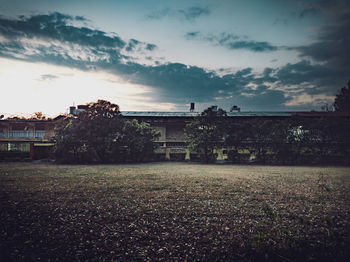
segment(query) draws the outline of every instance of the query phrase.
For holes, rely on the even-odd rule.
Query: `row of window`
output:
[[[45,135],[45,131],[43,131],[39,130],[41,131],[18,131],[0,132],[0,137],[5,138],[43,138]]]
[[[3,152],[9,151],[26,152],[30,152],[30,143],[15,143],[9,142],[7,143],[0,143],[0,151]]]

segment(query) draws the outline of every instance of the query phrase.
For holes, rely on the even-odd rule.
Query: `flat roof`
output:
[[[186,117],[194,117],[198,116],[202,113],[200,112],[159,112],[151,111],[147,112],[143,111],[122,111],[121,114],[126,117]],[[256,117],[254,116],[263,117],[288,117],[293,115],[293,113],[291,112],[227,112],[227,116],[232,117]]]

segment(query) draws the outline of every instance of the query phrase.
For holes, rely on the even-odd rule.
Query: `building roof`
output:
[[[5,123],[6,122],[12,122],[10,123],[15,122],[22,123],[24,122],[29,123],[27,122],[42,123],[52,122],[55,120],[50,118],[42,119],[29,119],[13,117],[13,118],[0,119],[0,121]]]
[[[158,112],[154,111],[150,112],[144,111],[122,111],[121,114],[126,117],[195,117],[199,115],[201,114],[198,112]]]
[[[236,117],[256,117],[254,116],[261,117],[288,117],[293,115],[293,113],[291,112],[227,112],[227,116]]]
[[[180,117],[184,118],[189,117],[194,117],[198,116],[202,113],[200,112],[159,112],[151,111],[153,112],[137,111],[122,111],[121,114],[126,117]],[[293,113],[291,112],[227,112],[228,117],[288,117],[293,115]]]

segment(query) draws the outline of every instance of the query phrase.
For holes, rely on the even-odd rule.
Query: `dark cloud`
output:
[[[300,56],[303,60],[297,63],[287,65],[279,69],[276,75],[283,85],[299,85],[302,83],[308,83],[314,88],[305,89],[305,93],[310,94],[320,94],[320,93],[332,95],[336,94],[340,88],[350,77],[350,1],[334,0],[335,1],[326,0],[323,1],[311,1],[307,3],[309,7],[317,12],[321,12],[327,17],[328,21],[326,25],[319,28],[316,40],[311,44],[295,48],[300,54]]]
[[[186,9],[178,10],[178,13],[182,15],[186,20],[191,21],[195,20],[196,19],[201,16],[208,15],[210,14],[210,10],[209,7],[193,6]]]
[[[159,96],[171,102],[184,100],[184,93],[189,100],[194,99],[201,101],[207,101],[213,98],[219,89],[225,86],[226,81],[212,72],[208,72],[202,68],[196,67],[192,67],[178,63],[159,64],[155,66],[147,66],[136,63],[129,57],[122,54],[122,49],[115,47],[109,47],[114,38],[109,38],[103,31],[97,34],[101,38],[93,41],[101,41],[101,45],[82,43],[82,39],[90,38],[92,30],[77,28],[67,24],[72,17],[56,13],[53,15],[25,18],[21,18],[17,20],[10,20],[2,19],[0,22],[1,25],[0,34],[7,39],[0,44],[0,56],[14,58],[34,62],[44,62],[49,63],[87,70],[104,70],[117,74],[130,83],[147,85],[157,89]],[[125,47],[131,50],[142,43],[132,38]],[[80,37],[70,35],[70,32],[80,32]],[[145,47],[151,51],[157,46],[149,45]],[[46,29],[49,22],[51,31],[47,33]],[[41,21],[45,21],[44,26],[40,27]],[[45,43],[39,42],[43,39]],[[28,41],[30,39],[34,40],[32,42]],[[56,34],[60,34],[59,38]],[[7,28],[6,33],[4,28]]]
[[[314,14],[322,12],[337,12],[344,9],[344,7],[348,6],[348,0],[306,0],[308,1],[302,0],[297,0],[297,3],[302,9],[299,15],[301,17],[304,12],[304,15],[310,14]],[[294,1],[296,0],[291,0]]]
[[[236,41],[238,42],[233,42],[227,43],[228,48],[231,49],[245,49],[256,52],[262,52],[275,51],[278,49],[277,47],[272,45],[267,42],[248,41]]]
[[[292,85],[297,86],[299,85],[306,93],[311,94],[321,94],[334,95],[341,86],[345,79],[350,78],[350,72],[347,68],[341,69],[335,68],[327,64],[314,64],[307,60],[303,60],[299,62],[292,64],[288,64],[280,69],[276,70],[276,76],[281,85],[286,86],[290,86]],[[300,84],[307,83],[313,88],[306,89]]]
[[[317,39],[317,41],[310,45],[306,46],[298,47],[297,49],[302,57],[308,57],[316,61],[330,64],[330,65],[341,68],[350,68],[350,9],[348,14],[342,14],[332,25],[328,25],[322,28]]]
[[[240,105],[249,105],[250,109],[251,110],[255,110],[259,111],[262,107],[266,111],[272,111],[281,110],[285,108],[284,104],[290,100],[290,99],[286,98],[284,93],[283,91],[275,90],[266,90],[266,92],[263,88],[259,88],[256,92],[252,92],[253,96],[244,96],[240,98]]]
[[[215,45],[221,46],[231,50],[235,50],[240,49],[247,50],[255,52],[267,52],[276,51],[280,48],[264,41],[259,41],[247,40],[243,37],[228,33],[222,33],[217,35],[207,34],[205,35],[197,31],[189,32],[184,35],[187,40],[194,40],[194,39],[207,41]]]
[[[310,8],[306,8],[301,11],[299,15],[300,18],[305,18],[305,17],[310,15],[314,15],[318,13],[318,10],[317,9],[313,7],[308,7]]]
[[[153,20],[158,20],[170,15],[174,13],[173,12],[170,8],[164,8],[160,10],[155,10],[153,11],[149,14],[148,14],[146,18]]]
[[[156,49],[158,47],[154,44],[147,44],[145,48],[146,48],[146,50],[152,51]]]
[[[126,47],[125,48],[126,51],[131,52],[136,50],[139,51],[147,50],[148,51],[152,51],[158,48],[157,47],[155,44],[152,44],[139,41],[134,39],[130,39]]]
[[[211,103],[217,101],[223,104],[238,104],[245,110],[277,110],[286,109],[285,104],[291,100],[291,92],[306,93],[312,95],[324,94],[333,95],[344,83],[349,76],[349,67],[340,67],[346,62],[341,58],[335,60],[330,53],[324,58],[320,59],[317,52],[309,49],[305,46],[298,49],[302,56],[306,56],[324,63],[318,64],[305,59],[299,62],[278,68],[267,68],[260,74],[254,73],[252,68],[246,68],[233,73],[226,73],[221,76],[213,72],[200,67],[190,66],[180,63],[161,63],[156,61],[154,66],[139,64],[125,54],[126,50],[132,51],[142,46],[147,50],[153,50],[157,46],[132,39],[126,42],[117,36],[109,36],[105,32],[93,30],[88,28],[78,28],[69,23],[77,19],[67,15],[56,14],[33,16],[28,18],[24,17],[13,20],[0,18],[0,34],[4,40],[0,40],[0,56],[34,62],[42,62],[87,70],[101,70],[110,72],[119,76],[127,82],[148,86],[154,88],[156,92],[152,92],[151,97],[157,101],[165,101],[180,104],[188,103],[193,101],[205,103]],[[243,41],[245,38],[230,34],[220,34],[215,36],[207,36],[207,41],[220,45],[227,45],[227,43]],[[344,28],[340,25],[328,30],[324,29],[331,43],[337,41],[339,33],[335,28],[343,32]],[[204,37],[197,31],[188,33],[186,37]],[[319,42],[323,41],[325,36],[320,35]],[[340,47],[335,43],[328,48]],[[251,45],[249,50],[255,51]],[[266,50],[265,46],[258,50]],[[49,76],[42,80],[50,80]]]
[[[58,76],[50,74],[44,74],[43,76],[42,74],[39,80],[42,81],[49,81],[54,80],[58,78]]]
[[[131,39],[126,47],[126,51],[133,51],[135,48],[140,42],[140,41],[133,39]]]
[[[185,34],[185,38],[189,40],[191,39],[195,39],[200,36],[200,35],[199,31],[194,31],[196,32],[188,32]]]
[[[148,19],[157,20],[161,19],[165,17],[177,17],[181,19],[184,19],[191,22],[200,17],[210,15],[210,10],[208,6],[204,7],[200,6],[193,6],[183,9],[178,9],[176,10],[168,8],[164,8],[159,10],[154,11],[148,15],[147,16]]]
[[[247,68],[240,70],[236,72],[235,76],[240,76],[238,77],[245,76],[251,74],[252,70],[252,68]]]
[[[84,18],[86,17],[80,16],[75,16],[75,20],[78,21],[88,21],[88,19]]]
[[[125,42],[118,36],[109,36],[104,32],[98,30],[94,30],[84,27],[78,28],[68,24],[78,18],[56,12],[48,15],[37,15],[29,17],[21,16],[19,20],[13,20],[2,18],[0,18],[0,34],[11,39],[23,37],[29,38],[38,37],[45,39],[56,40],[63,42],[75,43],[83,46],[102,47],[109,47],[121,48],[125,46]],[[81,16],[78,20],[82,20]]]

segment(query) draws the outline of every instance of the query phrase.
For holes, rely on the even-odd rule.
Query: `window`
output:
[[[28,143],[8,143],[8,151],[13,151],[26,152],[30,152],[30,144]]]

